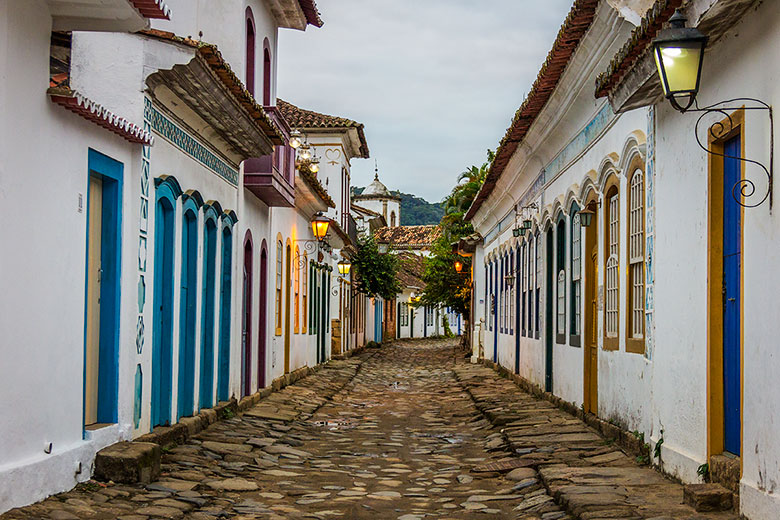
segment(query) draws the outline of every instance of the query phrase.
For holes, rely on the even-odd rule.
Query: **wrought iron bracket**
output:
[[[301,239],[297,239],[293,242],[298,243],[303,243],[303,251],[307,253],[314,253],[320,251],[320,241],[316,240]],[[298,270],[303,270],[306,266],[306,258],[302,256],[300,249],[296,254],[294,260]]]
[[[736,159],[746,164],[751,164],[760,168],[767,177],[767,190],[761,199],[753,203],[746,203],[744,200],[762,193],[756,194],[756,185],[752,180],[747,178],[743,169],[740,180],[732,186],[732,197],[741,207],[754,208],[759,206],[768,200],[771,213],[773,202],[773,187],[774,143],[773,110],[770,105],[760,100],[752,98],[734,98],[702,107],[696,103],[694,108],[686,111],[700,113],[695,126],[695,136],[698,146],[711,155],[728,159]],[[703,121],[708,115],[717,114],[724,116],[724,118],[710,125],[708,129],[709,136],[717,139],[729,134],[734,128],[733,112],[739,110],[753,110],[766,111],[769,119],[769,167],[758,161],[740,156],[732,156],[712,150],[700,140],[699,130]],[[743,102],[750,104],[739,106],[728,106],[730,103]]]

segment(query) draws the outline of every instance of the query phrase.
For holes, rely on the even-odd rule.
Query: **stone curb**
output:
[[[546,400],[561,410],[579,419],[606,439],[611,439],[627,454],[636,457],[645,457],[650,461],[650,452],[649,445],[645,446],[641,439],[637,437],[632,433],[598,417],[594,414],[585,412],[572,403],[564,400],[554,394],[545,391],[539,386],[529,381],[518,374],[514,374],[504,367],[481,357],[478,362],[493,370],[501,376],[512,381],[525,392],[539,399]],[[667,476],[672,476],[660,471]]]
[[[271,385],[243,398],[239,402],[234,398],[221,402],[213,408],[202,410],[198,415],[182,418],[176,425],[160,427],[131,441],[125,441],[113,444],[99,451],[95,459],[95,478],[130,483],[137,481],[146,483],[156,480],[160,471],[161,448],[167,448],[184,443],[216,422],[238,415],[250,409],[272,394],[305,378],[327,367],[333,361],[339,359],[333,359],[314,368],[306,366],[274,379]],[[372,354],[358,363],[354,373],[328,396],[324,396],[326,402],[352,382],[359,372],[365,360],[373,356]],[[352,357],[363,352],[363,348],[353,350],[348,357]],[[298,412],[296,420],[302,415]]]

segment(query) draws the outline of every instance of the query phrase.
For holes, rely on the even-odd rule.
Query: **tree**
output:
[[[495,156],[494,152],[488,149],[486,162],[479,167],[473,166],[461,173],[458,177],[457,183],[448,196],[443,201],[445,214],[440,223],[442,231],[440,238],[434,243],[431,254],[426,260],[423,277],[426,287],[420,299],[420,304],[433,305],[443,305],[451,308],[464,316],[467,322],[470,312],[472,284],[471,275],[471,258],[462,257],[452,252],[452,243],[473,233],[473,228],[470,222],[464,220],[465,215],[483,184]],[[461,262],[462,268],[460,274],[455,270],[455,261]]]
[[[352,268],[356,270],[355,285],[357,291],[370,297],[378,296],[385,299],[392,299],[402,291],[401,285],[397,278],[399,263],[398,257],[393,253],[381,254],[373,237],[369,236],[358,240],[357,252],[352,258]]]

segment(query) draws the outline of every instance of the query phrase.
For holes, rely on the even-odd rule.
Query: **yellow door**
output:
[[[87,296],[85,364],[85,405],[84,416],[85,426],[97,423],[98,386],[100,333],[100,288],[102,267],[101,260],[102,208],[102,180],[90,176],[88,208],[88,239],[87,262]]]

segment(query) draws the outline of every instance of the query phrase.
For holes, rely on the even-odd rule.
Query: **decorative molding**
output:
[[[232,167],[156,108],[150,99],[145,98],[144,120],[149,122],[151,129],[170,143],[237,188],[239,175],[238,170]]]

